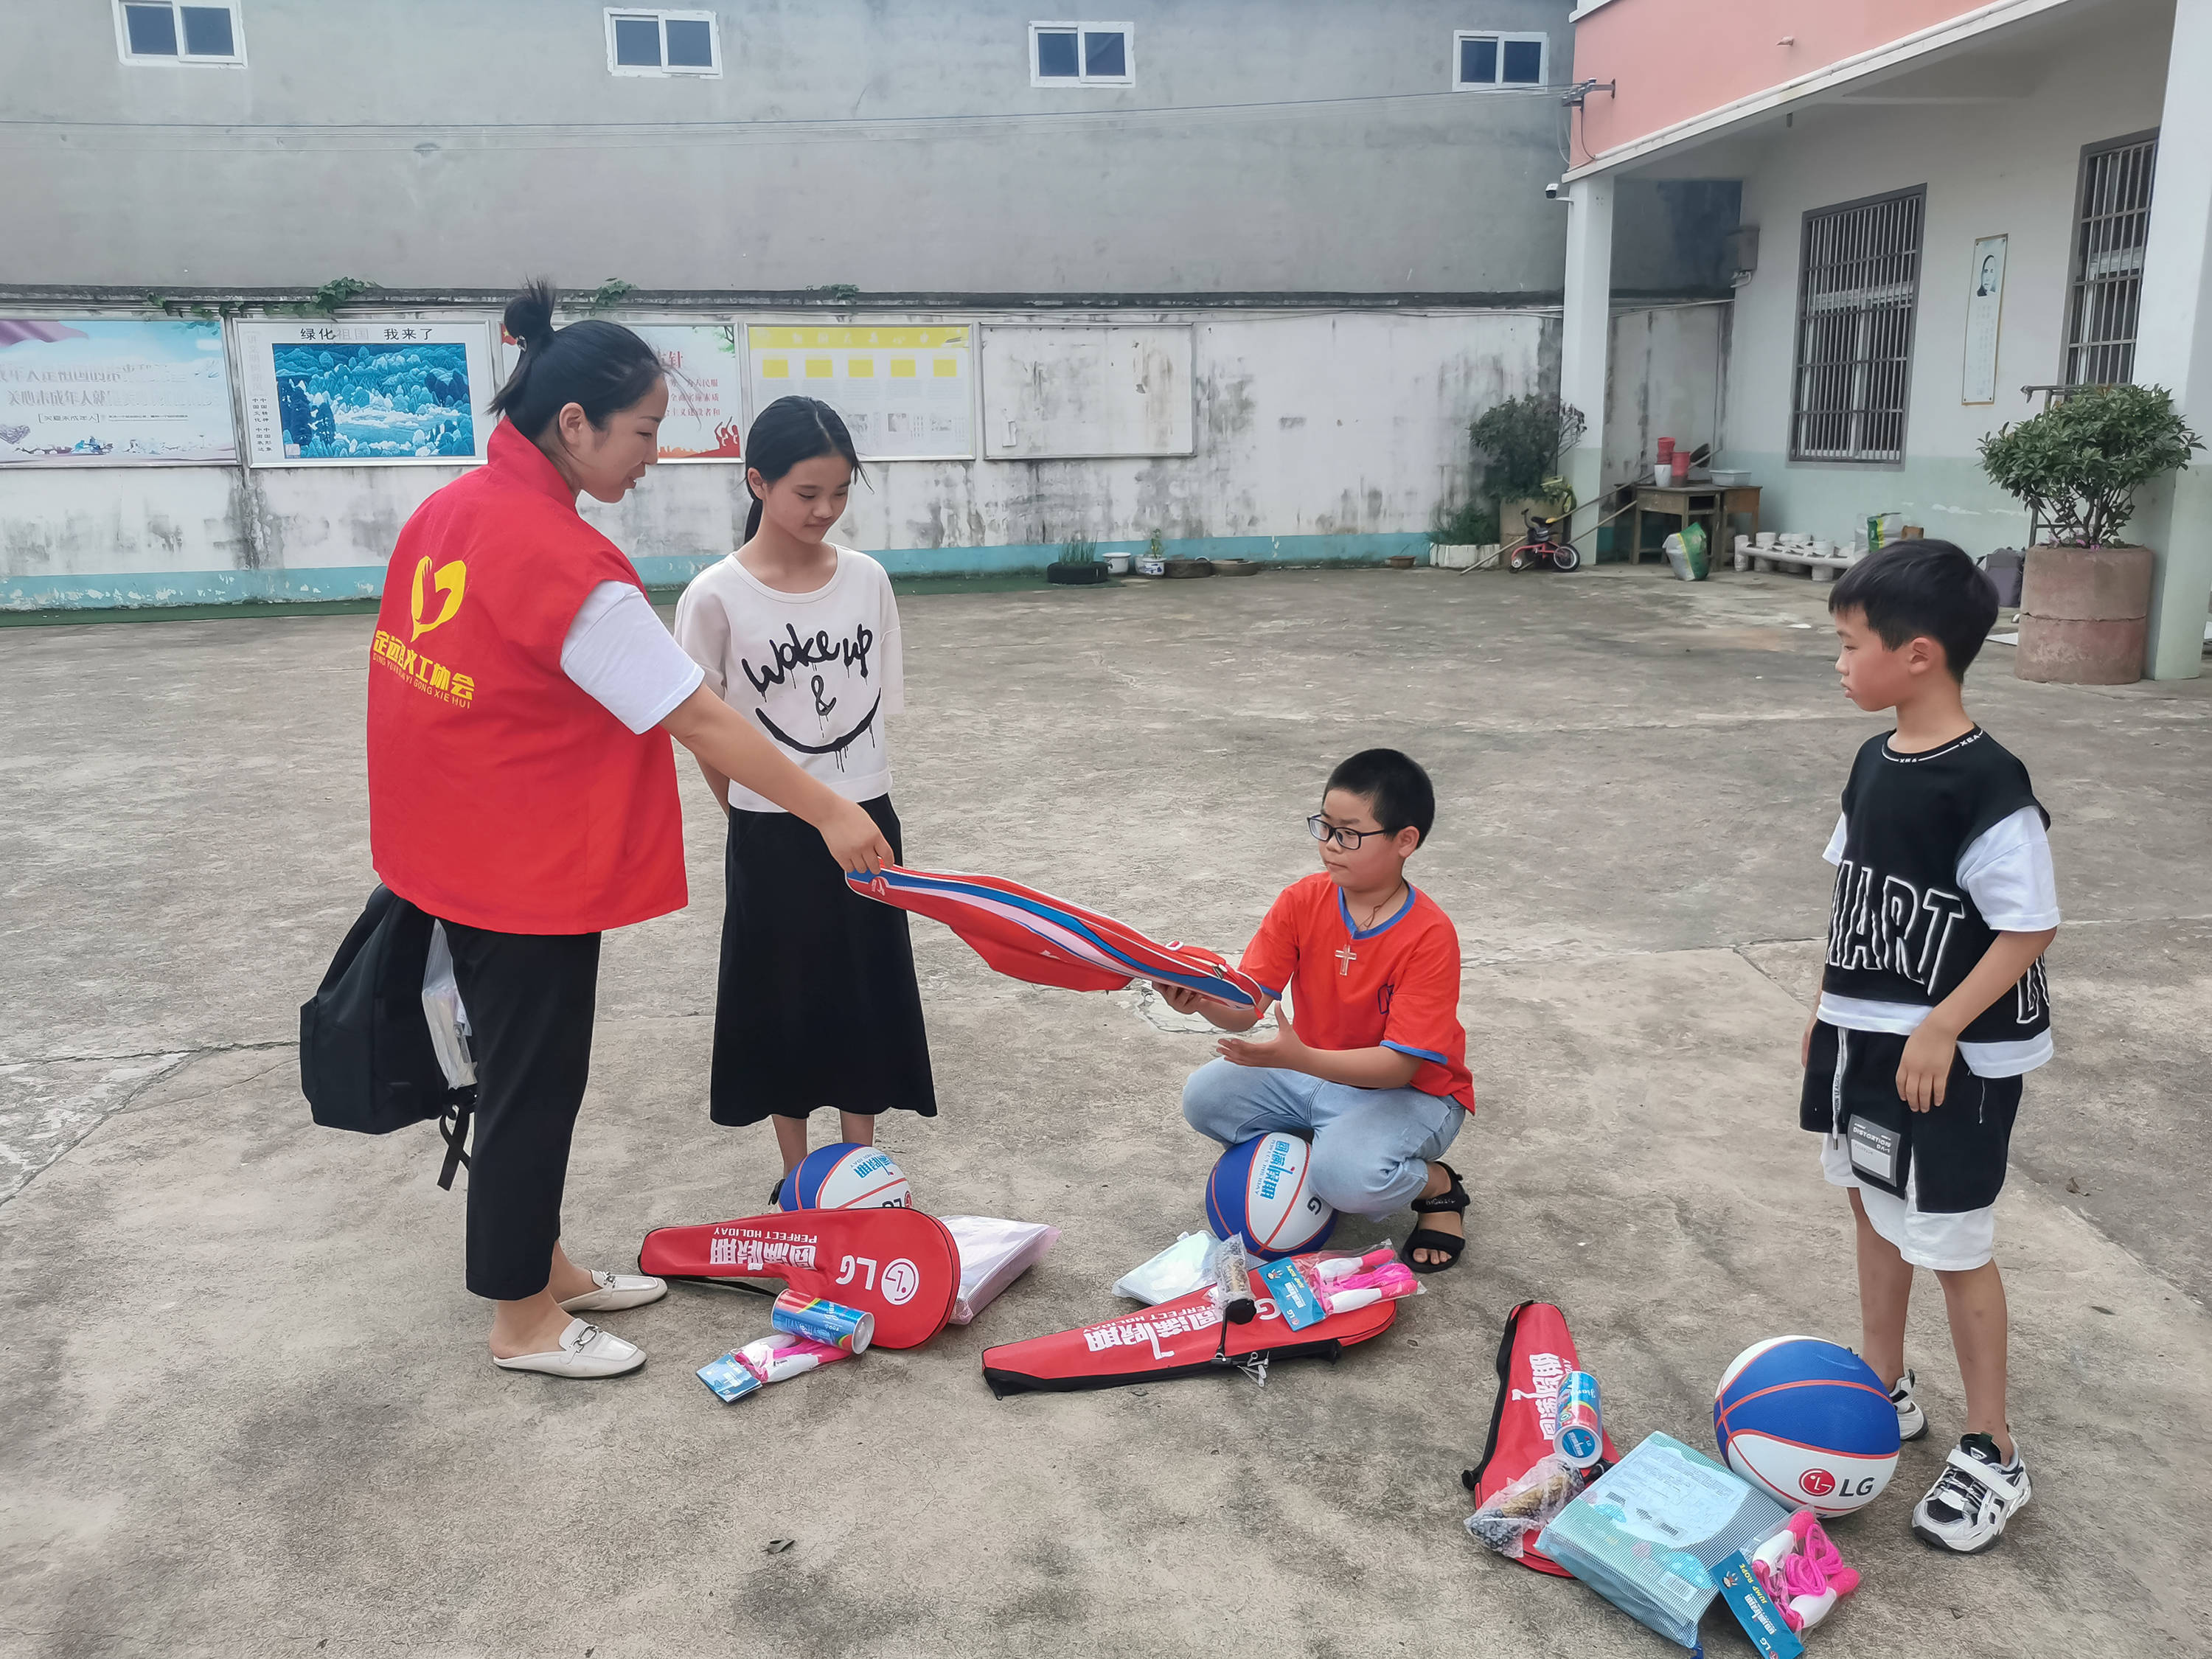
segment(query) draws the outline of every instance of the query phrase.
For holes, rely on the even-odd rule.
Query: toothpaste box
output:
[[[733,1401],[764,1386],[762,1377],[744,1364],[735,1351],[727,1353],[698,1370],[697,1374],[703,1382],[726,1402]]]
[[[1266,1286],[1275,1304],[1277,1315],[1294,1331],[1322,1321],[1327,1314],[1312,1286],[1296,1261],[1284,1260],[1267,1264],[1255,1275]]]

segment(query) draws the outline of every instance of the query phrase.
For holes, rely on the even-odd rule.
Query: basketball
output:
[[[1809,1508],[1826,1519],[1856,1511],[1881,1494],[1893,1474],[1901,1445],[1897,1417],[1887,1388],[1864,1361],[1844,1347],[1812,1337],[1795,1335],[1768,1340],[1744,1351],[1725,1370],[1716,1395],[1714,1419],[1717,1444],[1730,1468],[1787,1506]]]
[[[1216,1163],[1206,1186],[1206,1219],[1218,1238],[1240,1234],[1251,1254],[1271,1261],[1322,1246],[1333,1229],[1336,1212],[1311,1191],[1308,1178],[1310,1148],[1306,1142],[1285,1133],[1270,1132],[1230,1148]]]
[[[891,1156],[874,1147],[849,1143],[837,1143],[815,1149],[784,1182],[778,1202],[781,1210],[910,1207],[911,1197],[908,1183]]]

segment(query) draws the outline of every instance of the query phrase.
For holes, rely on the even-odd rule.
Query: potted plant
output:
[[[1548,518],[1571,508],[1571,493],[1565,510],[1558,504],[1565,484],[1558,477],[1562,456],[1581,435],[1585,422],[1579,411],[1553,398],[1533,393],[1503,400],[1486,410],[1471,423],[1468,432],[1481,464],[1473,497],[1465,507],[1440,510],[1429,532],[1432,547],[1452,550],[1441,557],[1432,550],[1431,562],[1455,568],[1486,567],[1498,562],[1480,550],[1508,536],[1517,544],[1529,512]]]
[[[2151,550],[2118,539],[2135,510],[2134,492],[2142,483],[2186,465],[2191,453],[2203,447],[2161,387],[2118,384],[2075,389],[2032,419],[2007,426],[1981,441],[1979,459],[1990,479],[2029,507],[2046,537],[2026,554],[2015,673],[2023,679],[2072,684],[2126,684],[2142,678],[2155,556]]]
[[[1059,560],[1048,564],[1045,573],[1048,582],[1063,585],[1096,585],[1106,580],[1108,574],[1107,566],[1098,559],[1095,541],[1079,538],[1064,544]]]

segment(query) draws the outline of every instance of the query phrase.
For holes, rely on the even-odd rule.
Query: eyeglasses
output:
[[[1346,850],[1357,850],[1365,838],[1389,834],[1386,830],[1364,831],[1345,829],[1329,823],[1322,815],[1316,814],[1306,819],[1306,825],[1313,838],[1323,843],[1333,842]]]

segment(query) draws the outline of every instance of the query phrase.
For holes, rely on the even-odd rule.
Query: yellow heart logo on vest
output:
[[[410,607],[413,625],[410,641],[452,620],[463,603],[466,565],[457,559],[432,572],[433,559],[427,556],[419,560],[413,576]],[[434,619],[425,621],[426,577],[430,578],[430,586],[443,596],[442,606]]]

